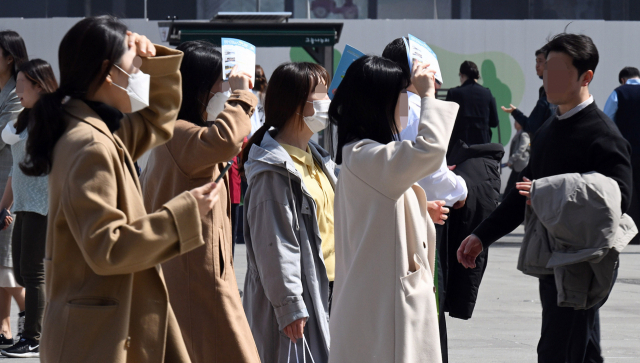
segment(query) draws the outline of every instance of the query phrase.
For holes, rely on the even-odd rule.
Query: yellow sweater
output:
[[[334,230],[334,192],[333,187],[320,166],[315,163],[313,157],[308,148],[304,151],[296,147],[284,144],[280,144],[292,158],[295,164],[296,168],[300,173],[305,186],[310,193],[316,204],[316,214],[320,235],[322,240],[321,247],[329,281],[334,281],[335,273],[335,253]]]

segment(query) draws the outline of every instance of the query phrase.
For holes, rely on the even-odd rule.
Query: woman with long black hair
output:
[[[37,128],[47,121],[28,117],[29,113],[42,94],[54,92],[59,87],[50,64],[41,59],[33,59],[20,65],[17,77],[17,93],[24,108],[15,124],[9,122],[2,132],[2,140],[11,146],[13,159],[12,172],[5,188],[3,203],[13,204],[12,211],[15,215],[15,226],[12,239],[12,255],[15,279],[26,291],[25,316],[24,330],[16,346],[1,351],[3,355],[11,357],[21,357],[20,347],[23,339],[35,342],[40,340],[45,302],[44,279],[44,261],[48,207],[48,180],[47,176],[35,177],[24,175],[19,165],[24,159],[29,127]]]
[[[181,52],[153,44],[145,37],[128,31],[124,24],[109,16],[85,18],[72,27],[63,38],[59,48],[60,86],[56,92],[42,95],[30,113],[34,119],[48,120],[38,127],[28,128],[27,155],[20,167],[27,176],[49,175],[49,210],[45,259],[47,301],[41,342],[43,363],[130,362],[190,362],[174,313],[170,305],[160,263],[203,245],[200,215],[208,213],[219,198],[213,183],[179,194],[152,214],[146,213],[134,163],[144,152],[171,139],[181,100],[180,75]],[[22,348],[25,355],[38,351],[38,343],[27,341]]]
[[[3,213],[4,227],[0,232],[0,313],[2,320],[2,330],[0,334],[0,348],[7,348],[13,345],[14,341],[11,332],[10,322],[11,296],[15,299],[20,309],[24,311],[24,291],[16,281],[13,271],[13,264],[11,256],[11,237],[13,229],[13,218],[9,210],[11,205],[9,199],[10,190],[5,192],[0,203],[0,209]],[[0,31],[0,130],[4,129],[7,124],[14,124],[23,108],[16,91],[16,79],[19,66],[28,59],[25,43],[19,34],[13,31]],[[6,185],[12,168],[12,155],[10,146],[0,139],[0,185]],[[24,323],[24,314],[20,311],[18,334],[22,332],[21,328]]]
[[[399,363],[422,362],[438,363],[442,361],[434,280],[436,230],[428,211],[426,193],[416,182],[436,171],[442,165],[458,108],[455,103],[435,99],[435,72],[426,65],[414,63],[411,82],[420,98],[421,108],[420,123],[415,141],[399,141],[400,119],[400,95],[409,85],[398,64],[385,58],[367,55],[351,64],[334,96],[329,112],[330,121],[337,126],[338,140],[336,162],[342,164],[335,201],[336,277],[330,329],[332,337],[330,362],[392,362]]]
[[[233,69],[228,82],[232,92],[228,99],[222,91],[222,57],[219,49],[207,41],[188,41],[176,48],[185,54],[181,67],[183,99],[173,137],[169,142],[153,150],[141,178],[147,211],[155,211],[172,198],[196,186],[214,181],[225,168],[226,164],[240,152],[244,139],[250,130],[250,119],[257,101],[251,92],[251,76]],[[221,182],[219,193],[220,201],[211,212],[201,216],[202,229],[205,246],[162,264],[171,303],[174,310],[193,363],[226,362],[260,362],[249,325],[243,311],[232,260],[232,237],[228,191],[229,177],[228,172]]]

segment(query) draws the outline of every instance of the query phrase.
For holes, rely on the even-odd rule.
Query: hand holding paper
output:
[[[421,64],[416,62],[413,66],[412,72],[412,76],[411,81],[414,86],[418,92],[418,94],[421,98],[428,97],[435,97],[435,76],[436,72],[434,69],[430,68],[430,64]]]
[[[252,79],[251,75],[250,75],[245,72],[240,70],[237,65],[233,67],[231,72],[229,76],[229,85],[232,91],[241,90],[251,90],[253,87]]]

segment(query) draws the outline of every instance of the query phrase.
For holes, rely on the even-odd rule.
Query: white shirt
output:
[[[558,115],[558,120],[561,120],[569,118],[569,117],[573,116],[594,102],[594,100],[593,96],[590,96],[589,99],[581,103],[569,111],[562,115]],[[559,108],[558,111],[559,113]]]
[[[458,201],[465,200],[467,196],[468,192],[466,184],[463,178],[449,170],[445,158],[441,166],[438,171],[419,181],[418,183],[424,190],[429,201],[444,200],[446,206],[450,207]],[[408,140],[414,142],[417,136],[420,119],[421,100],[420,96],[411,92],[407,92],[409,104],[409,109],[407,127],[400,132],[400,136],[401,140]]]

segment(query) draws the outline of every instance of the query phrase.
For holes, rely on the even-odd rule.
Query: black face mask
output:
[[[539,76],[539,79],[542,80],[543,80],[543,76]]]

